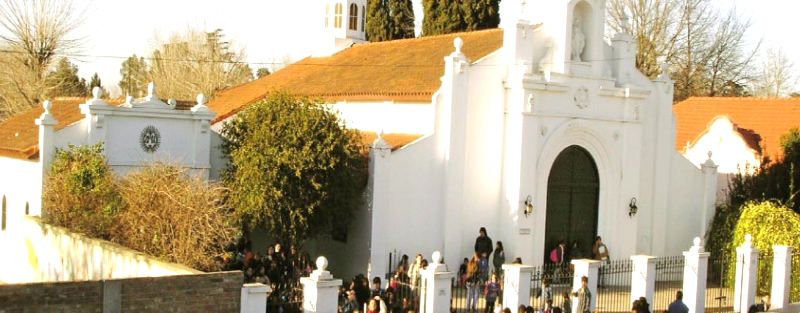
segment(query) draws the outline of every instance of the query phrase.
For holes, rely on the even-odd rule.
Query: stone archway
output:
[[[599,174],[594,160],[588,151],[577,145],[572,145],[561,151],[554,161],[549,174],[547,189],[547,206],[545,230],[545,262],[549,262],[549,251],[554,248],[559,240],[563,240],[568,244],[576,240],[580,245],[582,254],[587,255],[597,233],[598,218],[599,182]]]

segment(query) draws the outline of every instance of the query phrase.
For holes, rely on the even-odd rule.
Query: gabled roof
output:
[[[680,152],[684,152],[687,142],[693,145],[706,130],[710,121],[722,115],[737,125],[739,133],[749,146],[771,160],[775,161],[781,158],[780,137],[794,127],[800,127],[800,99],[788,98],[753,98],[731,97],[693,97],[672,106],[676,117],[676,149]]]
[[[22,159],[29,159],[33,160],[38,158],[38,127],[34,122],[44,111],[43,106],[39,105],[21,114],[12,117],[4,121],[0,122],[0,156]],[[53,130],[57,131],[80,121],[85,117],[80,111],[80,104],[86,103],[91,97],[56,97],[51,101],[52,105],[50,111],[57,123]],[[177,109],[189,109],[194,103],[189,101],[177,101]],[[119,98],[117,99],[103,99],[109,105],[119,105],[125,102],[125,99]]]
[[[373,43],[358,44],[327,57],[309,57],[288,66],[268,76],[218,92],[208,105],[217,115],[213,123],[220,121],[236,113],[240,109],[265,97],[269,92],[277,90],[287,90],[296,94],[333,100],[418,101],[430,102],[432,96],[441,86],[440,78],[444,72],[444,58],[455,51],[453,40],[459,36],[463,41],[462,52],[473,62],[501,48],[503,44],[503,30],[498,28],[485,30]]]

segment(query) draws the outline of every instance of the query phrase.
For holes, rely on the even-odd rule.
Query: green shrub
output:
[[[116,215],[122,208],[123,204],[116,188],[114,176],[103,154],[103,144],[99,143],[95,145],[75,146],[70,145],[67,149],[57,149],[44,183],[44,189],[42,195],[42,205],[43,219],[50,224],[67,228],[73,231],[97,238],[108,239],[115,226],[114,220]]]
[[[776,204],[770,201],[750,202],[745,204],[733,232],[731,256],[732,260],[729,269],[729,282],[734,282],[736,259],[735,248],[743,243],[747,234],[751,234],[753,246],[767,255],[771,255],[773,245],[779,245],[792,246],[795,251],[800,251],[800,237],[797,232],[800,228],[800,216],[787,207]],[[758,282],[757,294],[769,294],[772,277],[772,258],[762,258],[758,266]],[[795,286],[791,292],[800,292],[800,286]]]

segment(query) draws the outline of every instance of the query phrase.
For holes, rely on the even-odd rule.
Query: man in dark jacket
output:
[[[492,241],[490,237],[488,237],[485,227],[480,227],[479,235],[476,239],[474,250],[481,258],[486,258],[490,255],[493,250]]]

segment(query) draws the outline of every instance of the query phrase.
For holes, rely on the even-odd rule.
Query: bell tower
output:
[[[321,49],[314,55],[321,56],[327,56],[346,48],[355,43],[365,42],[366,10],[367,0],[319,0],[320,8],[324,14],[319,21],[322,30],[320,33],[322,37]]]

